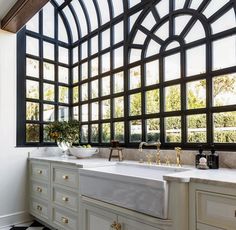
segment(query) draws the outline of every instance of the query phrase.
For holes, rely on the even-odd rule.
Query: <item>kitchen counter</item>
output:
[[[108,159],[104,158],[92,158],[86,159],[68,158],[57,157],[53,157],[47,156],[48,157],[43,156],[41,157],[31,157],[28,159],[33,160],[45,161],[47,162],[60,163],[72,165],[76,166],[79,168],[87,168],[103,166],[109,166],[114,165],[117,163],[113,161],[109,162]]]

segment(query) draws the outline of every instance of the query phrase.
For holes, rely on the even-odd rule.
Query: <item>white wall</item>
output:
[[[0,227],[15,223],[24,221],[28,219],[27,210],[27,200],[26,196],[27,186],[27,152],[31,149],[23,148],[15,148],[16,140],[16,35],[0,30]]]

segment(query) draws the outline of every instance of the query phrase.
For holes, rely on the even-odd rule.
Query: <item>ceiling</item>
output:
[[[8,12],[17,1],[18,0],[0,0],[0,20],[4,19],[3,18]]]

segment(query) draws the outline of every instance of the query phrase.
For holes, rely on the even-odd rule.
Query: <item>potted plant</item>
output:
[[[66,152],[70,146],[71,147],[73,143],[79,143],[79,135],[80,125],[79,121],[75,120],[71,120],[69,121],[55,121],[47,125],[46,130],[48,136],[55,141],[60,149],[62,149],[63,153],[64,153],[63,157],[67,157]]]

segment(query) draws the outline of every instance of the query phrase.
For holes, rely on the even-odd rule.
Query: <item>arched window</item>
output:
[[[26,44],[25,48],[19,45],[18,54],[18,67],[19,71],[18,84],[18,145],[50,144],[43,131],[48,122],[55,120],[78,119],[81,123],[80,143],[107,146],[112,139],[117,139],[126,147],[135,147],[140,141],[161,141],[163,148],[172,148],[177,145],[186,148],[194,148],[201,143],[208,146],[214,143],[220,148],[232,149],[236,142],[236,3],[232,0],[196,0],[150,0],[146,1],[136,0],[74,0],[70,1],[52,0],[27,25],[18,35],[18,44]]]

